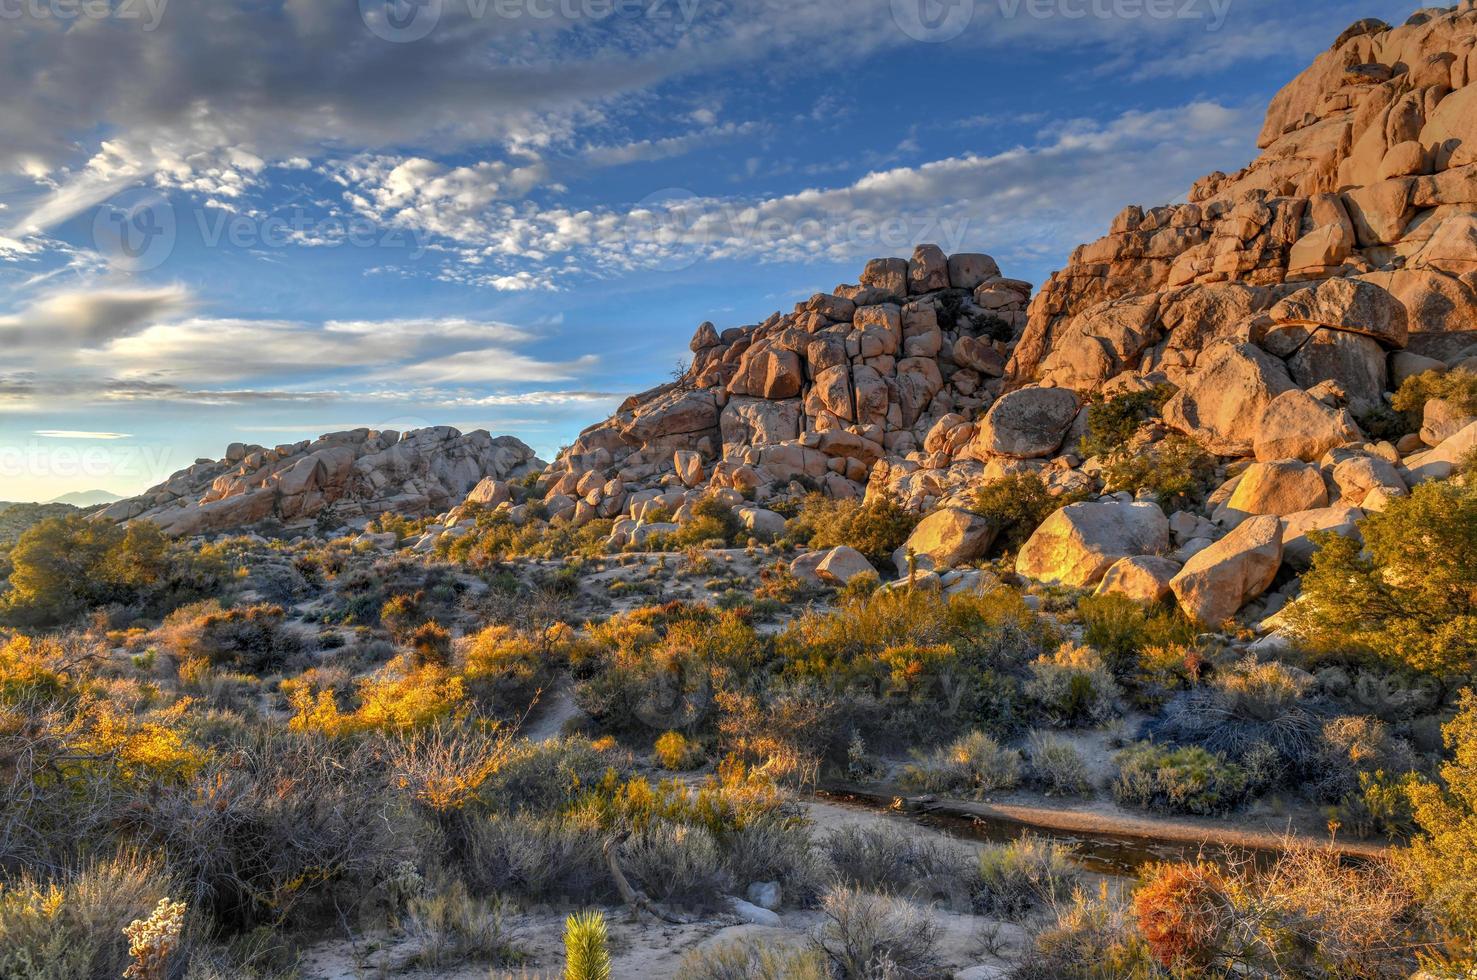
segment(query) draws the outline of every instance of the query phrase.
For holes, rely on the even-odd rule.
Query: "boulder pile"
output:
[[[169,535],[182,536],[239,529],[273,518],[287,524],[310,524],[328,517],[336,526],[357,523],[386,512],[415,517],[434,515],[460,503],[485,480],[507,481],[541,470],[545,465],[526,444],[513,437],[494,437],[482,430],[464,434],[451,427],[431,427],[402,433],[364,428],[326,434],[315,440],[271,447],[233,443],[221,460],[201,459],[139,496],[113,503],[98,516],[115,521],[142,519],[156,523]]]
[[[1035,473],[1051,492],[1090,498],[1050,519],[1019,553],[1018,573],[1045,582],[1155,597],[1173,594],[1186,609],[1214,623],[1258,601],[1258,612],[1273,612],[1296,585],[1263,595],[1307,564],[1310,529],[1354,530],[1354,522],[1426,479],[1447,477],[1477,436],[1476,421],[1433,400],[1422,431],[1395,444],[1368,437],[1401,381],[1422,371],[1477,368],[1477,3],[1421,10],[1400,27],[1360,20],[1276,97],[1268,111],[1257,160],[1235,174],[1215,173],[1194,184],[1186,203],[1124,210],[1099,241],[1081,246],[1035,295],[982,254],[950,255],[923,245],[909,258],[872,259],[859,278],[755,325],[721,330],[705,322],[692,338],[693,365],[679,380],[628,399],[613,417],[585,431],[539,483],[555,520],[616,519],[623,542],[638,539],[647,507],[667,520],[709,493],[737,494],[763,505],[818,490],[836,497],[884,497],[931,516],[908,547],[913,575],[941,573],[982,556],[997,530],[969,511],[977,489],[1006,476]],[[1152,440],[1178,431],[1218,457],[1219,487],[1203,507],[1170,514],[1167,531],[1150,520],[1141,494],[1103,494],[1103,460],[1080,457],[1090,401],[1150,389],[1171,391]]]

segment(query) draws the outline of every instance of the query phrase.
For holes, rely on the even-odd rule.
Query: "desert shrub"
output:
[[[1043,654],[1030,664],[1030,679],[1025,683],[1024,693],[1034,701],[1047,723],[1055,727],[1065,728],[1088,724],[1100,724],[1115,716],[1121,691],[1102,658],[1097,652],[1087,647],[1064,644],[1051,654]]]
[[[567,920],[564,936],[566,959],[564,980],[611,980],[612,968],[608,948],[607,930],[603,914],[597,911],[572,914]]]
[[[308,683],[284,681],[282,687],[294,712],[288,726],[295,731],[345,736],[368,731],[407,731],[466,714],[468,706],[462,677],[437,666],[414,667],[408,657],[401,657],[358,682],[355,695],[356,704],[352,711],[343,712],[332,689],[314,691]]]
[[[916,791],[970,796],[980,798],[989,793],[1016,788],[1021,778],[1020,752],[1003,747],[991,737],[981,732],[972,732],[918,759],[904,770],[900,780],[905,788]]]
[[[468,961],[504,963],[516,961],[516,953],[505,931],[499,902],[471,895],[462,881],[453,880],[442,888],[410,898],[401,925],[408,939],[415,944],[416,951],[409,965],[441,970]]]
[[[761,660],[764,647],[744,609],[719,611],[707,606],[676,602],[658,607],[649,607],[611,618],[590,632],[595,645],[602,650],[595,673],[576,687],[576,697],[582,707],[604,731],[619,734],[674,730],[691,733],[715,727],[714,693],[743,688]]]
[[[1449,758],[1440,766],[1441,785],[1429,783],[1411,787],[1410,796],[1420,834],[1413,840],[1402,862],[1409,870],[1419,898],[1433,909],[1441,926],[1463,954],[1470,958],[1477,950],[1477,698],[1470,689],[1462,691],[1457,715],[1441,729]]]
[[[1029,912],[1053,907],[1065,900],[1080,887],[1081,872],[1072,860],[1072,851],[1069,846],[1028,834],[1009,843],[986,848],[979,854],[978,887],[975,903],[976,909],[988,915],[1017,918]]]
[[[469,830],[469,857],[463,867],[476,893],[518,896],[531,901],[566,899],[588,900],[608,893],[611,881],[602,852],[604,834],[596,825],[559,816],[516,813],[474,821]]]
[[[829,892],[823,900],[822,911],[825,918],[816,941],[831,963],[835,972],[844,980],[872,980],[877,977],[922,978],[937,976],[940,969],[938,954],[939,928],[925,911],[902,899],[846,887],[839,887]]]
[[[90,655],[86,649],[68,649],[61,638],[51,635],[35,637],[24,634],[17,634],[8,638],[0,648],[0,703],[14,703],[33,700],[50,702],[63,698],[72,688],[72,679],[68,666]]]
[[[1126,393],[1091,403],[1088,408],[1088,434],[1083,437],[1080,449],[1085,457],[1110,455],[1122,449],[1147,421],[1156,416],[1176,390],[1168,384],[1158,385],[1146,390]]]
[[[1103,883],[1096,892],[1076,889],[1069,900],[1054,906],[1047,924],[1036,933],[1032,947],[1012,976],[1014,980],[1121,980],[1156,976],[1158,965],[1139,932],[1130,906],[1122,901]]]
[[[524,811],[535,813],[559,811],[568,806],[588,788],[598,783],[608,770],[619,765],[614,752],[603,751],[587,739],[576,737],[540,742],[521,740],[506,746],[506,750],[499,755],[497,764],[481,784],[479,795],[484,806],[503,812]]]
[[[1419,952],[1428,948],[1408,889],[1388,861],[1348,864],[1334,851],[1312,844],[1291,842],[1270,866],[1244,858],[1222,867],[1202,862],[1155,865],[1145,870],[1144,879],[1132,902],[1140,931],[1160,964],[1180,975],[1385,977],[1408,976],[1414,970]]]
[[[302,648],[299,639],[285,627],[286,613],[281,606],[261,605],[224,609],[212,599],[180,608],[166,617],[159,632],[161,644],[182,661],[201,657],[214,666],[226,666],[251,674],[261,674],[279,669],[289,656]]]
[[[1369,407],[1355,416],[1359,428],[1369,439],[1377,441],[1396,441],[1404,435],[1419,428],[1419,420],[1413,428],[1409,415],[1384,404]]]
[[[761,692],[722,691],[715,696],[720,712],[718,727],[721,743],[728,754],[785,785],[813,784],[818,778],[824,761],[832,752],[850,713],[842,699],[813,684],[774,683]]]
[[[1029,736],[1026,752],[1031,780],[1049,795],[1070,796],[1089,795],[1092,791],[1092,784],[1086,765],[1078,751],[1066,739],[1048,732],[1036,731]]]
[[[657,738],[655,745],[655,754],[659,763],[668,770],[681,771],[699,768],[704,760],[704,752],[700,745],[675,731],[668,731]]]
[[[935,742],[975,728],[1005,737],[1019,727],[1019,688],[1013,673],[1055,639],[1052,630],[1011,590],[947,597],[921,590],[886,590],[844,602],[834,610],[809,612],[793,621],[774,640],[781,676],[843,693],[847,702],[874,701],[880,709],[870,718],[850,718],[845,728],[859,730],[868,744]]]
[[[572,630],[563,624],[555,624],[541,630],[519,630],[507,624],[496,624],[483,629],[466,641],[464,649],[464,674],[469,692],[482,706],[495,715],[519,714],[527,710],[542,690],[550,686],[559,667],[569,664],[571,658],[579,655],[580,645]]]
[[[9,554],[8,590],[0,598],[0,619],[24,626],[49,626],[65,623],[89,611],[111,604],[134,607],[144,614],[161,615],[178,606],[219,592],[226,578],[224,566],[208,551],[197,551],[169,542],[153,523],[134,521],[126,527],[74,515],[43,520],[22,533]]]
[[[890,498],[878,497],[865,502],[832,498],[816,494],[806,498],[797,516],[790,521],[787,532],[795,540],[816,549],[849,546],[863,554],[874,566],[883,567],[890,564],[894,552],[901,547],[920,519],[902,508]]]
[[[1211,488],[1215,470],[1215,460],[1188,436],[1172,434],[1159,442],[1114,454],[1106,461],[1102,475],[1105,487],[1109,492],[1124,491],[1137,494],[1140,490],[1149,490],[1166,510],[1180,509],[1200,503]]]
[[[1222,812],[1238,804],[1245,795],[1247,776],[1242,768],[1198,746],[1169,749],[1142,741],[1118,753],[1115,760],[1119,771],[1113,789],[1115,798],[1120,804],[1168,812],[1206,815]]]
[[[1148,610],[1140,603],[1123,595],[1105,594],[1084,597],[1077,603],[1077,610],[1084,627],[1083,642],[1101,653],[1117,678],[1127,680],[1133,677],[1142,666],[1141,659],[1146,650],[1190,645],[1194,642],[1197,632],[1196,626],[1177,609],[1163,610]]]
[[[1395,736],[1384,721],[1368,716],[1341,716],[1324,721],[1310,788],[1315,798],[1328,802],[1336,802],[1361,791],[1360,780],[1362,775],[1377,772],[1396,774],[1418,769],[1420,762],[1408,742]]]
[[[662,903],[703,910],[715,909],[720,898],[731,886],[720,848],[713,835],[702,826],[661,822],[652,824],[635,834],[621,846],[621,861],[623,868],[651,898]]]
[[[1333,533],[1314,533],[1318,548],[1309,571],[1303,576],[1300,600],[1289,607],[1288,622],[1301,641],[1318,653],[1369,654],[1392,663],[1438,674],[1467,674],[1477,665],[1477,484],[1432,481],[1416,486],[1409,496],[1393,500],[1384,512],[1368,514],[1360,523],[1364,543]]]
[[[814,902],[823,891],[829,872],[824,856],[815,845],[812,824],[801,810],[778,809],[767,812],[736,827],[726,835],[723,843],[725,862],[733,881],[741,886],[756,882],[776,881],[782,883],[782,894],[787,903],[805,907]]]
[[[424,623],[412,631],[408,639],[412,664],[417,668],[431,666],[445,668],[450,662],[452,641],[450,632],[432,619]]]
[[[303,924],[335,901],[356,903],[403,857],[411,836],[375,802],[385,797],[385,773],[371,745],[334,749],[321,738],[277,731],[249,735],[209,762],[192,785],[162,794],[149,807],[144,837],[164,852],[170,868],[182,881],[190,907],[208,912],[228,930],[246,930],[268,923],[279,929]]]
[[[956,908],[967,908],[975,886],[976,862],[968,849],[955,843],[920,835],[907,826],[888,824],[839,826],[822,838],[822,848],[828,857],[836,879],[845,885],[874,892],[905,896],[927,902],[939,900]]]
[[[692,505],[690,518],[670,537],[672,546],[678,548],[697,546],[713,546],[726,547],[749,535],[731,507],[714,497],[704,497]]]
[[[1209,966],[1219,955],[1231,919],[1225,912],[1231,901],[1221,870],[1212,863],[1155,864],[1145,871],[1143,884],[1135,893],[1133,903],[1139,930],[1162,965],[1176,971],[1200,970]]]
[[[1414,809],[1411,803],[1411,795],[1427,782],[1419,773],[1386,774],[1383,770],[1358,773],[1358,784],[1356,789],[1342,797],[1334,812],[1334,822],[1361,838],[1381,836],[1393,841],[1408,837],[1416,828]]]
[[[1034,472],[1006,476],[985,485],[976,493],[972,511],[996,523],[999,529],[997,540],[1008,553],[1018,550],[1050,515],[1061,508],[1086,498],[1080,494],[1051,494],[1043,480]]]
[[[1253,752],[1269,750],[1275,757],[1271,762],[1284,776],[1305,776],[1314,772],[1318,764],[1321,720],[1304,699],[1314,681],[1307,673],[1275,661],[1261,664],[1249,657],[1218,674],[1209,686],[1180,695],[1170,702],[1162,718],[1148,727],[1149,732],[1161,740],[1196,745],[1245,765]]]
[[[725,942],[705,949],[694,950],[686,955],[678,969],[677,980],[830,980],[831,976],[824,956],[817,950],[779,948],[756,939],[739,939]]]
[[[1417,430],[1422,424],[1426,402],[1432,399],[1439,399],[1450,402],[1460,414],[1477,415],[1477,373],[1464,370],[1428,371],[1406,378],[1392,398],[1391,406],[1406,417],[1409,432]]]
[[[87,864],[79,869],[41,878],[26,872],[0,885],[0,976],[38,980],[116,980],[130,964],[129,943],[123,929],[136,920],[145,919],[174,886],[159,859],[127,853]]]

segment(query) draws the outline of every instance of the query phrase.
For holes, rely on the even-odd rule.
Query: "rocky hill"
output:
[[[465,434],[451,427],[431,427],[402,433],[364,428],[326,434],[314,440],[272,447],[232,444],[220,460],[201,459],[142,495],[111,504],[99,516],[116,521],[148,519],[173,536],[244,528],[270,518],[289,524],[331,519],[336,527],[387,512],[413,517],[437,514],[460,502],[483,479],[513,480],[544,467],[531,448],[514,437],[493,437],[482,429]]]
[[[923,510],[970,486],[1026,465],[1063,487],[1087,484],[1071,456],[1084,398],[1166,382],[1181,389],[1165,411],[1170,424],[1225,457],[1251,456],[1271,401],[1289,391],[1315,391],[1318,398],[1286,397],[1271,420],[1278,426],[1324,426],[1327,443],[1359,438],[1352,419],[1384,404],[1393,384],[1409,373],[1459,360],[1477,338],[1477,24],[1471,0],[1456,8],[1423,10],[1398,29],[1373,20],[1359,21],[1273,100],[1260,141],[1263,153],[1245,170],[1202,178],[1183,204],[1124,210],[1103,239],[1080,247],[1032,300],[1028,284],[1003,277],[988,255],[946,255],[924,245],[909,259],[873,259],[859,278],[755,325],[719,331],[705,322],[692,339],[693,363],[682,380],[630,397],[611,418],[587,430],[550,468],[546,498],[551,512],[580,520],[630,513],[629,496],[658,487],[722,485],[762,500],[818,489],[839,497],[883,492]]]

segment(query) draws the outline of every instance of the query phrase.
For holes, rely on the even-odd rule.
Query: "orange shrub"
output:
[[[1139,930],[1156,958],[1167,968],[1204,967],[1215,959],[1224,931],[1229,901],[1222,872],[1214,865],[1203,862],[1152,865],[1146,872],[1144,883],[1134,895],[1133,906]]]

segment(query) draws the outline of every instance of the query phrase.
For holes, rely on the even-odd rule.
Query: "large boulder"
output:
[[[1282,521],[1273,515],[1255,516],[1243,522],[1226,537],[1193,555],[1169,585],[1186,614],[1211,626],[1218,626],[1231,618],[1249,601],[1259,596],[1271,585],[1282,562]]]
[[[1281,516],[1325,506],[1328,501],[1327,488],[1317,466],[1295,460],[1252,463],[1243,474],[1230,498],[1216,517],[1227,518],[1227,522],[1241,520],[1248,516],[1269,515]]]
[[[1160,602],[1170,593],[1170,583],[1181,567],[1179,563],[1172,559],[1155,555],[1142,555],[1122,559],[1110,567],[1096,590],[1097,595],[1116,594],[1150,605]]]
[[[846,546],[839,546],[824,552],[815,566],[815,574],[823,581],[841,585],[849,584],[853,579],[863,576],[877,577],[877,571],[862,554],[854,549]]]
[[[1360,438],[1361,434],[1352,416],[1347,409],[1329,406],[1301,389],[1291,389],[1277,396],[1264,407],[1258,418],[1254,435],[1254,449],[1257,459],[1263,461],[1295,459],[1311,462],[1320,459],[1328,450]]]
[[[1095,586],[1114,564],[1125,558],[1166,552],[1169,547],[1169,523],[1162,510],[1154,503],[1106,500],[1073,504],[1058,510],[1037,528],[1017,556],[1016,569],[1022,576],[1042,582],[1077,587]]]
[[[984,555],[993,543],[999,528],[994,522],[964,509],[955,507],[946,507],[934,512],[923,519],[895,555],[894,560],[900,574],[907,574],[909,552],[913,555],[918,568],[924,570],[947,569]]]
[[[1408,316],[1405,306],[1391,293],[1372,282],[1346,278],[1332,278],[1300,290],[1273,306],[1268,315],[1275,329],[1302,327],[1310,334],[1320,327],[1361,334],[1374,338],[1389,348],[1405,348],[1409,334]]]
[[[975,445],[975,456],[984,459],[995,456],[1025,459],[1049,457],[1059,449],[1080,408],[1079,399],[1071,390],[1058,388],[1023,388],[1006,395],[994,403],[981,422]]]
[[[1204,362],[1164,407],[1163,416],[1168,425],[1194,438],[1209,451],[1227,456],[1251,454],[1257,433],[1257,421],[1270,403],[1278,396],[1297,387],[1281,361],[1251,343],[1220,345],[1200,356]]]
[[[1288,370],[1298,385],[1306,389],[1331,380],[1346,392],[1351,406],[1356,411],[1365,411],[1381,405],[1387,384],[1387,355],[1378,342],[1365,335],[1329,329],[1319,329],[1287,359]]]
[[[1364,517],[1364,511],[1354,506],[1340,505],[1315,509],[1287,515],[1283,519],[1283,559],[1286,564],[1300,570],[1308,568],[1317,549],[1308,533],[1316,531],[1330,531],[1349,536],[1358,536],[1358,522]]]

